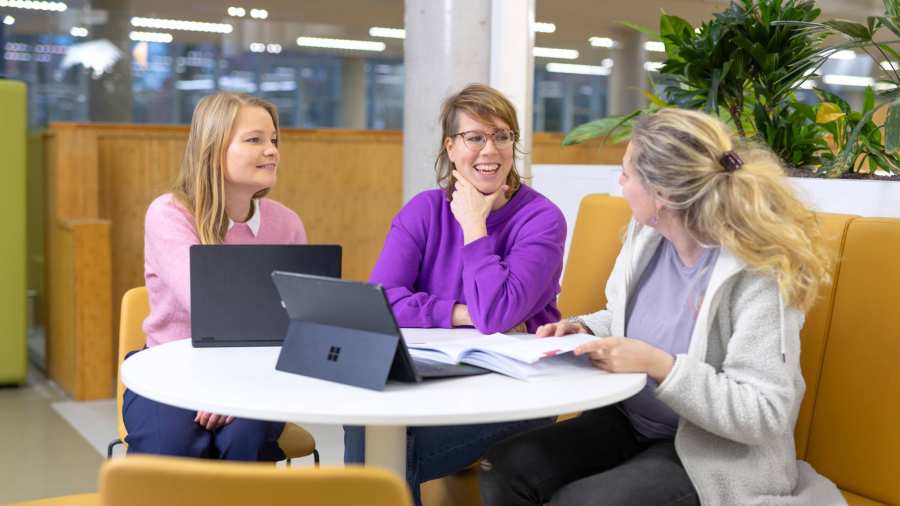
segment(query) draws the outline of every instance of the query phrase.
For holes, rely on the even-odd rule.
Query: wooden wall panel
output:
[[[52,163],[55,167],[52,180],[47,180],[55,199],[52,204],[55,210],[55,217],[63,219],[75,219],[83,217],[96,217],[98,213],[97,201],[98,183],[97,135],[89,129],[73,128],[56,137]]]
[[[51,287],[48,332],[47,362],[49,374],[69,395],[78,400],[106,398],[111,396],[114,374],[112,357],[113,345],[110,336],[112,306],[110,277],[109,222],[102,220],[58,220],[52,227],[52,243],[57,249],[47,278]]]
[[[115,340],[111,339],[112,317],[110,241],[110,223],[105,220],[76,220],[70,224],[73,236],[75,287],[75,335],[79,337],[76,341],[76,389],[79,398],[90,399],[108,398],[114,396],[115,362]]]
[[[534,133],[532,152],[532,164],[609,164],[620,165],[627,143],[612,145],[605,145],[596,140],[581,144],[570,146],[562,146],[561,144],[566,134],[560,133],[544,133]]]
[[[78,398],[75,391],[76,385],[75,286],[74,238],[70,229],[63,226],[55,220],[48,225],[47,236],[48,258],[46,279],[47,283],[48,315],[46,333],[47,337],[46,354],[47,371],[50,377],[71,396]]]
[[[99,207],[101,217],[111,220],[112,282],[112,300],[117,305],[127,289],[144,285],[143,260],[144,230],[144,219],[147,207],[159,195],[169,190],[177,174],[186,139],[186,130],[182,132],[115,132],[98,137],[101,190]],[[118,311],[112,317],[112,329],[118,329]]]
[[[283,134],[278,182],[270,196],[296,210],[304,222],[310,242],[342,244],[343,248],[343,275],[345,279],[366,280],[381,249],[391,219],[402,205],[402,139],[399,132],[363,132],[343,131],[338,134],[326,131],[290,132]]]

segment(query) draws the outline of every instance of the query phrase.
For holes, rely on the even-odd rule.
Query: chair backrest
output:
[[[398,506],[412,506],[411,496],[405,482],[387,470],[357,467],[283,468],[255,463],[243,463],[154,456],[135,455],[106,462],[101,469],[99,491],[104,506],[119,506],[125,504],[132,506],[241,506],[249,504],[280,504]]]
[[[900,220],[864,218],[851,221],[848,228],[837,281],[831,320],[810,430],[806,457],[816,470],[833,480],[840,488],[866,498],[888,504],[900,504],[900,433],[897,422],[900,418],[900,319],[896,308],[900,296]]]
[[[150,313],[148,294],[146,287],[137,287],[129,290],[123,295],[121,306],[118,351],[118,361],[117,372],[128,352],[142,348],[147,340],[142,328],[143,321]],[[119,437],[124,443],[126,432],[122,416],[122,409],[123,397],[125,388],[121,380],[121,376],[117,373],[117,387],[116,391],[117,403],[117,428]]]
[[[581,202],[564,273],[559,300],[559,307],[563,317],[567,317],[594,312],[606,306],[605,290],[607,280],[621,248],[626,226],[631,216],[631,211],[624,199],[603,194],[586,195]]]
[[[813,412],[821,371],[836,287],[836,282],[847,229],[854,216],[848,215],[817,213],[821,229],[835,262],[831,267],[832,283],[821,287],[818,300],[808,312],[800,334],[801,346],[801,367],[806,386],[806,393],[801,405],[795,429],[795,445],[798,458],[805,459],[809,433],[809,427]]]

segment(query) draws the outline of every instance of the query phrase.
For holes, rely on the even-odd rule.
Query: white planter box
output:
[[[806,178],[790,178],[801,196],[816,210],[834,213],[850,214],[868,217],[885,217],[900,218],[900,181],[858,180]]]
[[[621,189],[618,183],[618,177],[622,170],[621,166],[613,165],[532,165],[532,187],[550,199],[563,211],[567,224],[567,233],[564,258],[568,258],[569,247],[581,200],[588,194],[597,193],[604,193],[621,196]]]
[[[801,196],[810,206],[819,211],[848,214],[869,217],[887,217],[900,218],[900,182],[896,181],[790,178]],[[533,182],[532,186],[559,206],[567,221],[568,230],[565,253],[567,257],[579,205],[584,196],[593,193],[604,193],[621,196],[618,178],[622,168],[617,165],[532,165]]]

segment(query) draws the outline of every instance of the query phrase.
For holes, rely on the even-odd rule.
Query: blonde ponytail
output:
[[[675,109],[666,109],[639,119],[635,127],[632,140],[636,154],[632,159],[637,172],[650,191],[663,201],[665,206],[675,211],[685,228],[700,244],[722,246],[743,260],[751,270],[769,273],[776,278],[783,296],[789,306],[805,310],[814,303],[820,284],[830,282],[830,259],[815,214],[796,197],[789,185],[779,159],[766,146],[743,140],[733,140],[723,122],[704,113]],[[733,160],[741,161],[734,167]]]

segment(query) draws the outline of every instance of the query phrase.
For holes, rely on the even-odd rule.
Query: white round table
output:
[[[366,464],[389,468],[405,479],[407,426],[470,424],[532,419],[591,409],[620,401],[640,391],[646,383],[645,374],[608,374],[592,368],[568,368],[558,374],[537,377],[524,381],[496,374],[427,381],[418,384],[390,383],[380,392],[282,372],[275,369],[280,347],[224,348],[192,348],[190,340],[186,339],[152,347],[132,356],[121,365],[122,382],[131,390],[150,399],[182,408],[262,420],[366,426]]]

